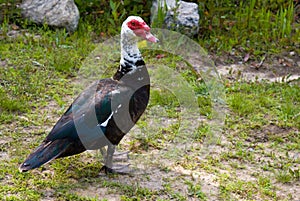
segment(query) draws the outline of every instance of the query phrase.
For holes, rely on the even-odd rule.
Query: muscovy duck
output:
[[[105,163],[103,167],[106,173],[118,172],[113,169],[112,161],[115,150],[115,147],[134,125],[144,112],[148,104],[150,88],[150,80],[149,75],[142,57],[137,45],[138,37],[154,43],[158,42],[158,39],[150,33],[150,27],[145,23],[143,19],[137,16],[129,16],[123,23],[121,29],[121,56],[119,68],[112,78],[102,79],[94,83],[80,94],[59,120],[39,147],[29,155],[25,162],[20,165],[19,170],[23,172],[36,168],[54,159],[78,154],[88,150],[100,149],[102,154],[105,154]],[[107,146],[107,151],[103,148]]]

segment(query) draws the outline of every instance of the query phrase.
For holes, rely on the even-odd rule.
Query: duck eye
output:
[[[131,25],[134,26],[135,26],[135,22],[131,22]]]

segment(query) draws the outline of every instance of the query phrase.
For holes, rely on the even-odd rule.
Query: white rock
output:
[[[73,0],[24,0],[21,5],[22,13],[23,17],[27,18],[38,24],[46,23],[50,26],[57,27],[65,27],[68,31],[72,32],[76,30],[78,25],[79,17],[79,13],[78,9]]]
[[[164,9],[162,10],[167,10],[166,16],[164,20],[164,22],[168,29],[171,29],[176,30],[180,32],[189,36],[193,36],[197,34],[199,30],[199,19],[200,19],[198,11],[198,4],[189,2],[172,0],[154,0],[152,5],[151,12],[151,20],[153,21],[157,15],[158,7],[158,5]],[[167,8],[163,7],[166,5]]]
[[[289,54],[291,55],[289,56],[295,56],[295,52],[293,51],[292,50]]]

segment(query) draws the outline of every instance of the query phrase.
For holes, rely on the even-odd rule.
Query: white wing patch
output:
[[[105,122],[104,120],[104,122],[100,124],[100,126],[105,127],[107,126],[108,122],[111,118],[113,114],[113,111],[108,118],[107,118]]]
[[[112,94],[113,95],[122,93],[119,91],[121,90],[116,89],[111,92]]]
[[[119,104],[116,110],[115,109],[115,113],[117,113],[119,108],[123,107],[122,106],[122,104]]]

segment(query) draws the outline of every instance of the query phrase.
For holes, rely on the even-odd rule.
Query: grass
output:
[[[281,53],[285,49],[299,53],[300,30],[299,23],[295,23],[296,15],[295,17],[293,0],[284,1],[272,0],[268,2],[261,0],[242,1],[238,3],[231,0],[218,1],[198,0],[199,6],[200,22],[200,28],[198,38],[200,44],[207,49],[218,54],[223,54],[227,52],[233,52],[233,57],[228,62],[232,59],[242,60],[246,53],[250,54],[250,60],[260,60],[267,55],[267,57]],[[121,22],[129,15],[140,15],[150,24],[150,14],[151,2],[143,0],[135,0],[133,5],[129,0],[122,1],[122,2],[114,0],[99,2],[92,0],[87,1],[77,0],[75,2],[79,7],[81,15],[81,24],[87,24],[92,29],[94,34],[100,35],[104,38],[119,34]],[[0,22],[8,24],[12,23],[24,28],[35,25],[27,21],[22,20],[19,13],[19,10],[12,6],[7,6],[6,2],[10,5],[16,5],[20,1],[1,1],[3,9],[0,18]],[[164,27],[162,23],[166,12],[164,8],[160,8],[158,15],[152,26],[160,28]],[[90,22],[93,22],[91,27]]]
[[[133,132],[123,140],[120,149],[131,150],[130,161],[135,169],[133,175],[105,176],[98,174],[102,164],[96,154],[88,152],[80,155],[54,161],[32,172],[19,174],[18,166],[24,159],[44,138],[60,115],[64,112],[74,97],[73,84],[80,66],[100,41],[119,33],[119,25],[128,14],[140,15],[149,20],[149,1],[137,0],[135,5],[129,5],[130,1],[109,1],[98,4],[94,1],[77,1],[83,15],[77,31],[71,35],[62,30],[56,30],[46,26],[39,26],[21,20],[17,10],[7,11],[7,1],[1,1],[0,54],[0,200],[108,200],[115,198],[122,200],[187,200],[191,199],[206,200],[293,200],[298,195],[289,189],[296,189],[299,184],[300,106],[300,86],[289,83],[271,83],[225,82],[226,101],[228,105],[228,111],[222,137],[208,156],[203,154],[201,145],[212,132],[209,122],[212,116],[211,101],[207,87],[197,74],[179,56],[157,51],[142,50],[147,63],[159,63],[175,70],[189,85],[195,93],[201,116],[206,119],[189,135],[180,132],[180,99],[168,88],[153,87],[150,104],[146,113],[141,119]],[[267,5],[260,0],[237,4],[223,0],[221,5],[216,5],[217,1],[203,1],[207,7],[201,11],[204,19],[198,42],[212,52],[219,54],[230,52],[233,48],[238,49],[237,57],[249,52],[254,60],[265,54],[277,54],[283,51],[292,50],[298,51],[299,41],[299,24],[292,23],[291,15],[293,8],[290,3],[276,3],[272,1]],[[16,34],[12,34],[14,24],[18,26]],[[161,54],[165,55],[159,60],[155,57]],[[183,147],[188,140],[189,146]],[[9,1],[13,6],[16,1]]]
[[[229,100],[228,103],[233,109],[237,113],[242,117],[247,117],[252,120],[252,123],[259,122],[264,124],[268,123],[264,121],[264,117],[259,115],[268,113],[271,118],[276,120],[275,124],[284,127],[299,127],[299,116],[298,118],[299,109],[298,105],[299,103],[298,94],[299,90],[299,86],[292,86],[288,84],[281,84],[279,88],[277,84],[272,83],[254,84],[255,83],[250,84],[241,84],[235,85],[229,88],[229,92],[233,95]]]
[[[299,39],[300,35],[299,30],[299,23],[294,23],[294,10],[293,1],[279,1],[273,0],[268,2],[260,0],[242,1],[239,3],[233,3],[233,1],[228,0],[226,1],[199,1],[202,6],[200,13],[203,19],[201,25],[200,44],[220,54],[234,50],[233,52],[235,58],[241,60],[246,53],[250,54],[252,60],[260,60],[265,55],[272,55],[282,53],[282,47],[299,52]]]

